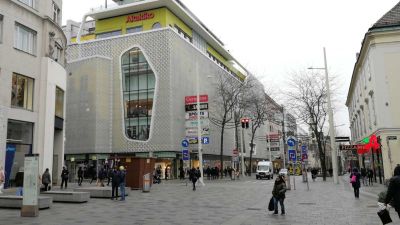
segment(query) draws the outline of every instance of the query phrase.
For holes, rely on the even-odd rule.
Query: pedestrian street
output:
[[[275,224],[283,225],[290,224],[351,224],[370,225],[381,224],[376,213],[377,209],[376,202],[371,196],[363,195],[362,188],[360,199],[355,199],[350,185],[342,180],[339,185],[334,185],[329,178],[326,182],[322,182],[322,178],[318,178],[316,182],[310,180],[308,192],[307,185],[303,183],[300,176],[295,179],[296,191],[293,187],[293,177],[291,177],[292,189],[287,191],[285,201],[286,215],[272,215],[272,212],[267,211],[267,204],[270,198],[273,185],[273,180],[256,180],[254,176],[232,181],[228,179],[205,181],[205,186],[198,185],[197,190],[192,192],[191,183],[179,180],[163,181],[159,184],[154,184],[148,194],[137,190],[132,190],[124,202],[107,199],[98,199],[92,198],[88,203],[78,204],[54,203],[50,209],[41,210],[38,218],[21,218],[19,210],[7,209],[0,209],[1,225],[15,225],[19,224],[30,225],[54,225],[99,224],[120,225],[143,224],[155,225],[168,224],[222,224],[226,225]],[[395,212],[391,209],[391,215],[395,225],[399,221]],[[87,182],[83,186],[90,186]]]

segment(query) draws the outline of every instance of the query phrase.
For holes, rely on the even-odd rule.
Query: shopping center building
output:
[[[7,1],[0,1],[0,166],[5,167],[6,177],[6,187],[12,185],[17,172],[23,171],[25,154],[39,154],[39,174],[43,173],[45,168],[49,168],[53,182],[57,182],[63,164],[65,131],[64,126],[64,98],[66,87],[66,76],[64,52],[67,44],[65,36],[61,28],[61,0],[45,1],[23,0],[11,0]]]
[[[187,121],[189,107],[185,106],[185,97],[197,95],[196,88],[199,84],[199,94],[207,97],[206,102],[202,102],[202,110],[208,110],[207,115],[212,116],[221,106],[217,104],[216,87],[221,77],[243,83],[249,75],[245,69],[224,47],[223,43],[197,18],[179,1],[171,0],[146,0],[123,4],[113,8],[96,10],[85,15],[81,24],[70,20],[63,29],[71,42],[68,49],[68,78],[66,136],[66,160],[72,171],[84,163],[92,165],[114,160],[130,161],[132,157],[156,157],[156,166],[161,166],[165,177],[165,169],[170,177],[176,177],[178,168],[182,166],[182,140],[186,138],[190,126],[198,127],[196,122]],[[208,121],[204,121],[201,126],[210,128],[204,131],[209,138],[202,146],[204,167],[219,165],[220,145],[220,128]],[[224,167],[230,166],[235,142],[234,129],[226,129],[224,137]],[[256,142],[257,150],[253,157],[258,160],[267,158],[265,138]],[[191,166],[198,166],[197,145],[193,140],[189,147],[191,154]],[[266,129],[260,129],[258,136],[265,137]],[[245,139],[247,150],[250,136],[246,133]],[[195,82],[198,74],[199,81]]]

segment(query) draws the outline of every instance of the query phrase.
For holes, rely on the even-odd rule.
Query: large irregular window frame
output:
[[[149,139],[151,124],[155,86],[155,76],[153,71],[140,48],[135,47],[122,54],[121,63],[123,95],[124,113],[124,131],[127,138],[134,140],[145,141]]]

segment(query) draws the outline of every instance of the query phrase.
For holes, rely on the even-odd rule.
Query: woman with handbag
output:
[[[280,203],[281,209],[281,214],[283,215],[285,214],[284,199],[285,199],[286,185],[283,175],[279,175],[276,179],[274,185],[272,193],[274,200],[274,214],[278,214],[278,202]]]
[[[359,190],[361,185],[360,180],[361,176],[359,172],[358,173],[358,169],[354,167],[352,172],[350,176],[350,183],[351,183],[354,190],[354,192],[355,198],[359,198]]]

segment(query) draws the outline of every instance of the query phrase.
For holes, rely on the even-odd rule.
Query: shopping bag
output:
[[[274,199],[272,196],[269,202],[268,209],[270,211],[274,211]]]
[[[384,225],[392,222],[389,212],[387,209],[384,209],[378,212],[377,213],[381,220]]]

